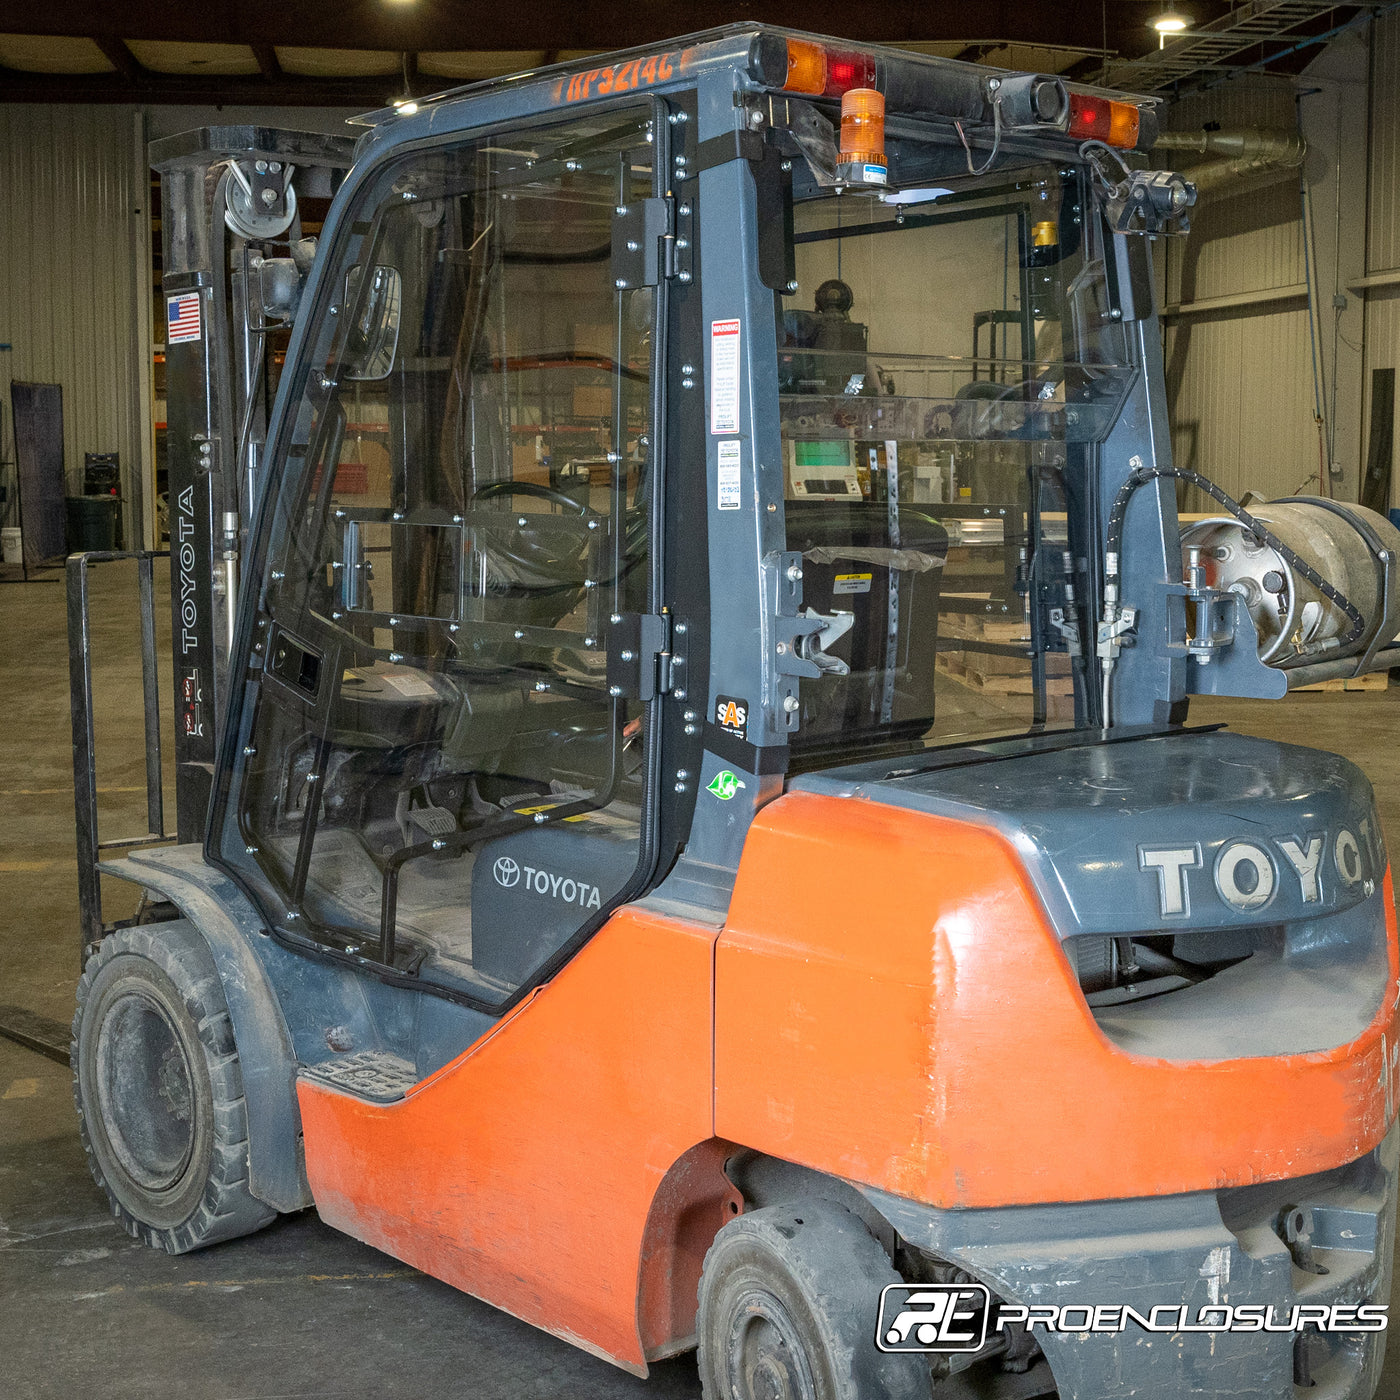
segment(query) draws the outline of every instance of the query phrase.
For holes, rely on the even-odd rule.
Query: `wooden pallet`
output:
[[[972,688],[994,694],[1031,696],[1033,688],[1032,677],[1026,669],[1014,674],[989,673],[955,658],[967,653],[943,653],[937,659],[937,667]],[[1073,680],[1071,676],[1047,676],[1046,686],[1048,696],[1068,696],[1073,694]]]
[[[1352,678],[1335,678],[1292,689],[1291,693],[1383,692],[1389,688],[1389,675],[1387,671],[1379,671]]]

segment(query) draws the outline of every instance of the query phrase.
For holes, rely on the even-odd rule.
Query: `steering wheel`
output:
[[[485,500],[508,495],[524,495],[547,501],[581,516],[592,514],[591,508],[557,489],[534,483],[503,480],[488,483],[476,489],[472,494],[472,500]]]

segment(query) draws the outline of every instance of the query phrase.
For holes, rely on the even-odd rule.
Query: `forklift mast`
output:
[[[314,242],[302,239],[302,207],[307,200],[329,201],[353,159],[353,142],[346,138],[242,126],[197,129],[151,143],[150,162],[161,178],[163,292],[167,311],[167,464],[175,714],[176,836],[182,842],[201,840],[209,802],[239,585],[239,569],[260,490],[258,470],[275,378],[272,341],[294,315],[299,280],[314,253]]]

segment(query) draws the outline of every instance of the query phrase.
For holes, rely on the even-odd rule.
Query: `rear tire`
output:
[[[278,1214],[248,1190],[248,1127],[237,1049],[221,983],[206,944],[187,921],[179,920],[121,929],[105,938],[88,962],[79,983],[70,1052],[80,1133],[92,1175],[108,1196],[113,1213],[130,1234],[174,1255],[254,1232]]]
[[[858,1217],[836,1203],[806,1198],[791,1204],[764,1208],[736,1218],[719,1231],[706,1258],[699,1291],[698,1343],[700,1376],[705,1400],[930,1400],[931,1372],[924,1356],[880,1353],[874,1341],[882,1287],[901,1281],[884,1252]]]

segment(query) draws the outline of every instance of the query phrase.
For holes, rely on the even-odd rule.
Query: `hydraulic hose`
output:
[[[1349,631],[1339,639],[1314,648],[1344,655],[1362,639],[1366,630],[1366,619],[1348,598],[1322,577],[1316,569],[1282,541],[1214,482],[1189,468],[1159,467],[1139,467],[1128,476],[1115,497],[1108,521],[1105,566],[1105,613],[1107,621],[1110,608],[1116,613],[1123,529],[1127,506],[1134,492],[1141,486],[1155,479],[1172,478],[1187,481],[1217,501],[1249,530],[1256,542],[1271,548],[1345,615],[1351,624]],[[1300,651],[1279,666],[1286,669],[1309,663],[1311,656]]]

